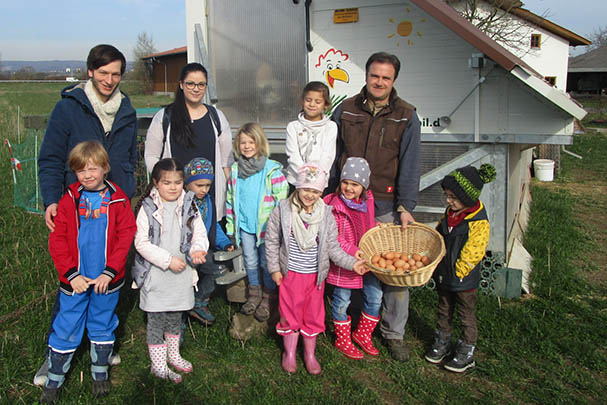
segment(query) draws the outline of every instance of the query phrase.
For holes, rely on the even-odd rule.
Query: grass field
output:
[[[78,351],[61,394],[62,403],[155,404],[210,403],[333,403],[338,404],[375,403],[513,403],[603,403],[607,382],[607,277],[605,246],[607,232],[601,224],[607,207],[607,136],[592,134],[577,136],[570,150],[585,157],[581,161],[564,154],[562,176],[552,183],[532,183],[533,204],[525,245],[533,256],[532,293],[522,299],[502,300],[489,296],[481,296],[478,304],[479,338],[476,367],[463,375],[456,375],[423,361],[423,353],[431,340],[435,322],[436,292],[417,288],[412,294],[406,340],[412,350],[412,359],[405,364],[392,361],[378,336],[374,341],[381,351],[378,359],[348,360],[334,350],[329,332],[319,338],[318,355],[324,373],[317,378],[306,374],[300,357],[298,373],[288,376],[280,367],[281,342],[273,335],[252,339],[243,345],[228,334],[229,321],[239,306],[227,303],[221,289],[210,304],[219,321],[209,329],[193,323],[188,330],[182,355],[194,363],[194,372],[184,377],[184,383],[177,386],[151,377],[145,339],[144,315],[138,308],[137,295],[128,286],[122,290],[118,311],[121,323],[117,333],[117,345],[123,363],[111,370],[112,391],[109,397],[96,401],[90,393],[90,362],[87,343]],[[0,267],[4,276],[0,288],[0,403],[34,403],[39,397],[41,389],[32,385],[32,377],[42,360],[50,313],[56,291],[56,277],[47,249],[47,233],[42,218],[12,207],[12,182],[7,151],[3,146],[0,150],[0,246]],[[62,85],[23,86],[0,84],[0,135],[16,140],[16,102],[24,114],[45,114],[51,111]],[[150,97],[133,100],[137,106],[167,103]]]

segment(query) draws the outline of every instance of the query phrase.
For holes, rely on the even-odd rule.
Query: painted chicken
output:
[[[349,74],[341,67],[343,63],[349,59],[349,55],[344,53],[340,50],[336,50],[332,48],[319,56],[318,63],[314,66],[317,68],[321,67],[323,70],[323,77],[331,89],[333,89],[335,81],[340,81],[345,83],[349,83]]]

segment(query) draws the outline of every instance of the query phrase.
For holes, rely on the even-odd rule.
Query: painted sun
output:
[[[408,19],[403,19],[397,23],[392,17],[388,20],[392,24],[396,24],[395,32],[390,33],[387,37],[392,38],[396,37],[396,46],[400,46],[400,38],[407,38],[407,45],[412,47],[414,44],[413,36],[422,37],[422,32],[418,30],[414,33],[416,24]],[[417,23],[425,23],[427,19],[421,18]],[[406,7],[407,14],[410,14],[410,9]]]

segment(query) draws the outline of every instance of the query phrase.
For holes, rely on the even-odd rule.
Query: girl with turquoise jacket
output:
[[[246,303],[241,307],[241,312],[248,315],[253,314],[258,321],[263,322],[270,318],[271,309],[275,306],[277,287],[268,272],[265,251],[265,236],[267,222],[273,209],[278,205],[279,201],[286,198],[288,194],[288,184],[280,163],[269,158],[269,144],[265,133],[258,123],[247,123],[242,126],[234,139],[233,148],[236,161],[231,167],[226,200],[227,234],[234,237],[237,245],[242,247],[246,272],[249,283]]]

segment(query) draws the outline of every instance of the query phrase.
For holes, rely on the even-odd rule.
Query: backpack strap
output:
[[[168,129],[170,123],[172,104],[170,104],[166,106],[165,105],[164,110],[162,124],[163,129],[163,133],[162,148],[159,157],[161,160],[164,152]]]
[[[214,106],[205,104],[208,110],[213,123],[217,130],[218,136],[221,135],[222,130],[220,121],[217,110]]]

